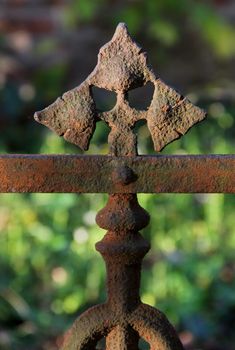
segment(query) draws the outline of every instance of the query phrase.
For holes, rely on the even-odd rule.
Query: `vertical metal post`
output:
[[[140,207],[135,194],[126,194],[122,195],[110,195],[107,206],[97,214],[97,222],[100,227],[109,230],[102,241],[96,244],[96,248],[102,255],[106,264],[107,273],[108,303],[111,312],[117,319],[122,320],[111,332],[107,337],[106,342],[106,350],[114,349],[119,350],[127,349],[134,350],[138,349],[139,334],[126,322],[127,315],[134,311],[141,303],[139,294],[140,282],[141,263],[144,256],[150,248],[148,242],[144,240],[138,231],[146,226],[149,221],[149,216],[144,209]]]

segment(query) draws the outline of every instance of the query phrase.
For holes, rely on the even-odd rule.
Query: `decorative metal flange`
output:
[[[156,77],[147,63],[146,53],[131,39],[125,24],[119,24],[111,41],[101,48],[98,58],[98,63],[95,69],[81,85],[65,94],[44,110],[35,114],[35,119],[53,130],[68,141],[77,145],[85,151],[88,147],[97,121],[102,120],[108,124],[111,130],[108,139],[111,155],[120,157],[133,156],[137,155],[137,141],[133,129],[137,121],[146,120],[156,151],[159,151],[169,143],[186,133],[191,126],[205,118],[205,113],[173,89],[169,87]],[[139,205],[135,193],[110,195],[107,206],[97,214],[97,224],[108,231],[103,240],[96,245],[97,250],[101,253],[106,263],[107,275],[108,299],[106,303],[90,309],[78,318],[66,336],[62,350],[95,350],[98,342],[101,338],[106,337],[106,350],[138,350],[139,337],[145,339],[149,344],[151,350],[182,350],[183,346],[178,338],[174,329],[163,314],[159,311],[141,302],[139,295],[141,264],[143,258],[150,248],[149,244],[144,240],[138,231],[148,224],[149,216]],[[154,85],[154,92],[152,101],[147,111],[132,109],[128,102],[128,91],[144,85],[151,81]],[[114,91],[117,95],[117,103],[111,111],[101,113],[97,110],[92,93],[92,86]],[[112,179],[116,184],[115,188],[132,185],[137,179],[136,173],[124,161],[123,165],[112,173]]]
[[[189,100],[157,78],[147,62],[147,55],[132,39],[125,24],[119,24],[111,41],[101,48],[98,57],[98,63],[95,69],[81,85],[65,93],[51,105],[42,111],[35,114],[35,119],[51,129],[68,141],[78,146],[83,150],[87,150],[97,121],[102,120],[106,122],[111,129],[109,136],[110,154],[118,156],[128,156],[137,154],[136,142],[136,136],[133,129],[137,121],[146,120],[156,151],[160,151],[169,143],[185,134],[194,124],[205,118],[205,112],[192,104]],[[154,85],[154,92],[152,101],[147,111],[138,110],[131,108],[128,102],[128,90],[143,86],[151,81]],[[101,88],[117,92],[117,102],[113,109],[108,112],[98,113],[92,93],[92,85]]]

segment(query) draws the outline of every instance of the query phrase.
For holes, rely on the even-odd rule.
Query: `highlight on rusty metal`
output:
[[[142,303],[139,294],[141,266],[142,260],[151,247],[138,231],[148,225],[149,215],[138,203],[136,192],[235,192],[235,156],[137,156],[136,138],[133,129],[138,120],[146,119],[156,152],[160,150],[169,143],[185,134],[189,128],[205,118],[206,113],[157,78],[147,63],[146,53],[132,40],[125,24],[119,24],[111,41],[101,48],[96,68],[81,85],[65,94],[44,110],[35,114],[35,119],[45,125],[70,142],[86,150],[98,121],[103,120],[109,125],[111,130],[108,139],[111,153],[107,156],[76,156],[60,155],[50,156],[20,155],[0,157],[0,190],[7,192],[111,192],[106,207],[99,212],[96,219],[99,226],[108,231],[102,240],[95,245],[105,261],[107,272],[107,301],[103,304],[94,307],[79,316],[65,336],[61,350],[95,350],[99,341],[105,337],[105,350],[138,350],[140,337],[149,344],[151,350],[182,350],[183,347],[173,327],[161,312],[148,305]],[[128,91],[146,84],[148,82],[154,83],[154,92],[152,101],[147,111],[132,109],[128,102]],[[117,103],[111,111],[101,113],[97,110],[92,93],[93,86],[115,91],[117,95]]]
[[[235,155],[191,155],[171,156],[167,155],[126,157],[100,156],[52,155],[0,155],[0,192],[42,192],[46,193],[50,192],[65,193],[69,192],[80,193],[199,193],[235,193]]]

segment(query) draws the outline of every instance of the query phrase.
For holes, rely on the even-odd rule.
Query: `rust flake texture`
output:
[[[235,193],[235,155],[158,155],[152,156],[118,157],[94,155],[0,155],[0,192],[36,193],[40,192],[85,193],[196,193]]]
[[[110,147],[110,154],[116,156],[128,156],[137,154],[137,140],[133,129],[137,121],[146,120],[156,151],[160,151],[169,143],[182,136],[196,123],[204,119],[205,115],[204,111],[194,105],[187,99],[156,77],[153,71],[147,62],[147,55],[132,39],[125,24],[120,22],[111,41],[101,48],[98,57],[98,63],[94,70],[81,85],[65,93],[51,105],[40,112],[35,113],[35,119],[51,129],[68,141],[78,146],[83,150],[87,150],[97,122],[101,120],[105,121],[111,129],[108,140]],[[147,111],[131,108],[128,102],[128,91],[143,86],[149,82],[154,83],[154,92],[152,101]],[[97,110],[92,93],[92,86],[94,86],[116,92],[118,101],[112,110],[102,113]]]

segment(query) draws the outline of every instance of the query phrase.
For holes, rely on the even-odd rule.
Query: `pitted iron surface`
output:
[[[132,156],[137,154],[137,140],[133,129],[137,121],[146,120],[156,151],[160,151],[169,143],[182,136],[196,123],[205,118],[205,112],[192,104],[189,100],[157,78],[147,62],[147,55],[132,39],[125,24],[121,23],[117,28],[112,40],[101,48],[98,57],[98,63],[94,70],[81,85],[65,94],[44,110],[35,114],[35,119],[45,125],[70,142],[78,146],[83,150],[87,150],[97,121],[102,120],[106,122],[111,129],[109,136],[110,154],[118,156]],[[152,101],[147,111],[131,108],[128,102],[128,91],[144,85],[149,82],[154,83],[154,92]],[[92,92],[92,85],[116,92],[117,96],[117,102],[113,109],[107,112],[100,113],[96,108]]]

